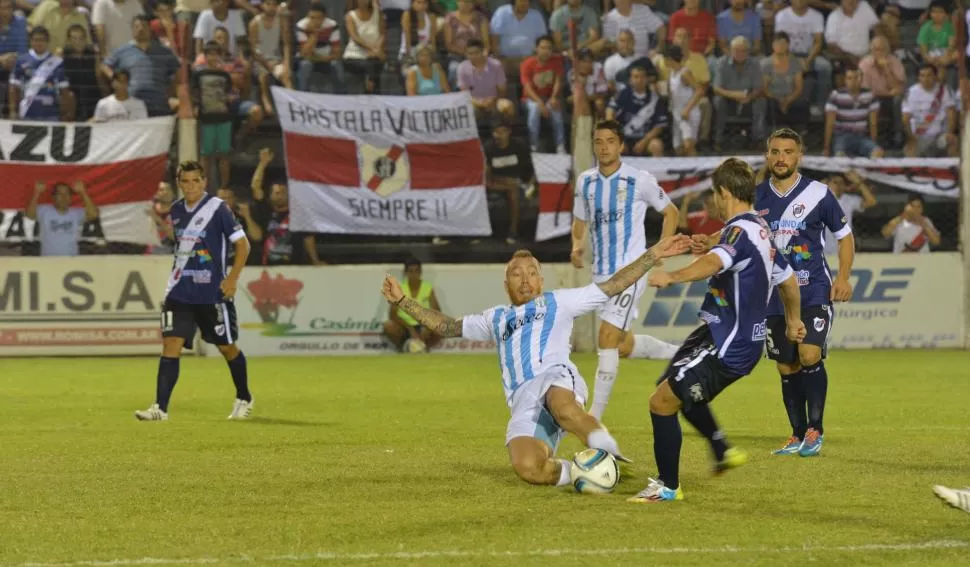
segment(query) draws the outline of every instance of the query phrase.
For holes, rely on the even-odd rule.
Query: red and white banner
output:
[[[959,160],[955,158],[923,158],[875,159],[829,158],[818,156],[805,156],[802,160],[802,168],[807,174],[822,177],[827,173],[842,172],[853,169],[870,181],[903,190],[932,196],[959,199]],[[533,161],[539,186],[539,214],[535,241],[542,241],[570,234],[573,196],[573,182],[578,172],[571,171],[572,157],[564,155],[533,154]],[[623,162],[654,175],[671,198],[676,199],[686,194],[710,189],[712,173],[725,157],[697,157],[693,158],[625,158]],[[758,170],[764,163],[764,156],[740,156]]]
[[[174,122],[174,118],[156,118],[147,120],[101,123],[59,123],[0,121],[0,176],[5,189],[0,194],[0,241],[30,240],[35,233],[35,223],[24,217],[22,212],[31,199],[36,182],[44,182],[51,189],[55,183],[63,182],[73,186],[76,181],[83,181],[100,212],[100,222],[106,241],[158,244],[158,234],[146,212],[166,171]],[[41,196],[40,203],[51,203],[50,191]],[[72,206],[83,206],[76,195]]]
[[[484,181],[484,158],[469,93],[413,97],[377,96],[339,96],[307,93],[272,87],[283,131],[290,195],[290,229],[299,232],[411,235],[487,235],[491,234]]]

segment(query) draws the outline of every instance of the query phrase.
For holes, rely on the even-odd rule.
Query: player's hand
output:
[[[786,321],[786,334],[789,342],[799,344],[803,342],[807,332],[803,321],[799,320],[795,320],[793,321]]]
[[[584,267],[583,258],[585,252],[585,248],[576,248],[574,247],[571,252],[570,257],[570,261],[574,268],[580,269]]]
[[[677,234],[662,239],[651,248],[656,259],[672,257],[686,253],[691,247],[692,239],[685,235],[681,234]]]
[[[853,290],[851,285],[848,280],[841,277],[837,277],[833,284],[830,295],[830,300],[838,302],[845,302],[851,299]]]
[[[389,274],[387,274],[383,283],[382,292],[383,297],[390,303],[396,303],[400,301],[404,295],[398,281],[394,277]]]
[[[692,254],[699,255],[704,254],[712,248],[713,244],[713,238],[704,234],[695,234],[690,237],[690,250]]]
[[[650,272],[648,275],[648,286],[655,287],[661,289],[668,287],[673,283],[670,273],[663,271],[655,271]]]
[[[222,281],[220,285],[220,290],[222,291],[223,297],[228,299],[234,297],[236,291],[236,287],[237,283],[234,279],[227,278]]]

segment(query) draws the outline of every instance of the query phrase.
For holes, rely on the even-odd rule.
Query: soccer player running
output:
[[[176,181],[184,197],[173,204],[169,212],[176,239],[174,264],[167,285],[161,315],[163,346],[158,371],[155,403],[147,409],[134,412],[136,418],[143,421],[167,421],[169,400],[179,377],[180,355],[183,347],[190,348],[197,328],[201,331],[201,339],[216,346],[226,359],[236,390],[236,398],[229,419],[247,419],[252,411],[253,399],[248,387],[246,358],[237,346],[238,328],[233,299],[239,277],[248,257],[250,246],[243,230],[224,201],[205,192],[207,182],[202,165],[194,161],[184,161],[178,167]],[[226,259],[231,245],[235,249],[231,270],[227,272]]]
[[[661,377],[649,403],[654,439],[654,453],[659,473],[656,480],[650,479],[648,486],[628,501],[646,503],[683,500],[683,491],[679,482],[679,463],[682,440],[678,411],[708,440],[714,454],[714,471],[718,474],[746,463],[746,453],[728,445],[708,406],[719,393],[752,370],[762,356],[766,334],[767,303],[774,287],[779,286],[787,320],[788,340],[799,343],[806,334],[800,312],[799,290],[792,271],[783,255],[777,254],[767,225],[752,208],[755,191],[754,173],[748,164],[737,158],[728,158],[713,173],[713,187],[715,202],[723,218],[728,219],[717,245],[687,267],[674,272],[653,271],[647,281],[657,288],[710,278],[709,287],[698,316],[705,322],[688,336]]]
[[[422,325],[441,336],[496,341],[505,395],[511,416],[507,426],[506,443],[512,466],[518,476],[529,483],[567,485],[571,482],[569,461],[554,459],[558,444],[565,432],[573,433],[590,448],[602,449],[623,461],[617,442],[598,420],[585,411],[586,385],[576,366],[570,361],[570,338],[574,319],[596,309],[641,279],[659,259],[685,253],[691,244],[688,237],[680,235],[664,239],[606,281],[584,287],[544,292],[541,265],[528,250],[518,250],[506,266],[505,285],[511,304],[490,308],[481,313],[455,319],[421,306],[415,299],[405,295],[396,279],[388,275],[383,284],[382,295],[391,303],[412,316]]]
[[[620,269],[642,254],[646,248],[645,219],[647,208],[652,207],[664,215],[661,238],[672,236],[678,225],[678,210],[652,175],[621,162],[620,155],[624,148],[621,126],[615,120],[598,122],[594,131],[594,149],[598,162],[598,166],[579,174],[576,183],[573,215],[571,263],[577,268],[582,268],[588,232],[591,241],[593,282],[605,282]],[[607,406],[618,370],[620,357],[668,359],[676,352],[677,347],[647,335],[633,335],[628,332],[638,316],[637,304],[646,288],[645,282],[635,281],[631,287],[597,309],[597,316],[601,322],[598,337],[598,363],[590,412],[597,420],[601,420]]]

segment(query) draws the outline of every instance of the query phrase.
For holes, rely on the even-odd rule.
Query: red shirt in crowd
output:
[[[544,63],[540,62],[537,56],[533,55],[524,60],[520,66],[520,80],[523,85],[531,84],[535,93],[543,99],[547,99],[551,97],[556,79],[563,80],[565,73],[562,58],[558,56],[551,57]],[[527,100],[529,97],[523,91],[522,100]]]
[[[670,42],[678,28],[684,27],[689,30],[691,39],[691,51],[704,54],[711,42],[717,38],[717,29],[715,17],[709,12],[700,9],[696,15],[690,17],[683,8],[671,15],[668,25],[667,37]]]
[[[170,33],[159,19],[155,18],[150,23],[150,28],[155,38],[163,45],[169,48],[179,57],[183,55],[181,49],[181,37],[178,31],[178,23],[174,24]]]
[[[688,213],[687,218],[688,227],[692,234],[704,234],[708,235],[716,233],[723,228],[724,223],[717,219],[711,218],[708,214],[706,210],[702,210]]]

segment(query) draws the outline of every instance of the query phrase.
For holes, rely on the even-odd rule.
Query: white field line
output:
[[[96,560],[83,560],[60,563],[33,562],[19,564],[14,567],[114,567],[154,565],[254,564],[320,561],[342,562],[361,561],[411,561],[423,559],[454,558],[532,558],[629,556],[711,554],[761,555],[795,553],[836,553],[905,552],[911,551],[970,549],[970,541],[940,540],[927,542],[869,544],[836,546],[736,547],[732,546],[700,548],[684,547],[660,548],[558,549],[545,549],[521,551],[455,550],[355,553],[323,552],[304,554],[271,555],[259,557],[248,556],[179,558],[158,558],[150,557],[126,559]]]

